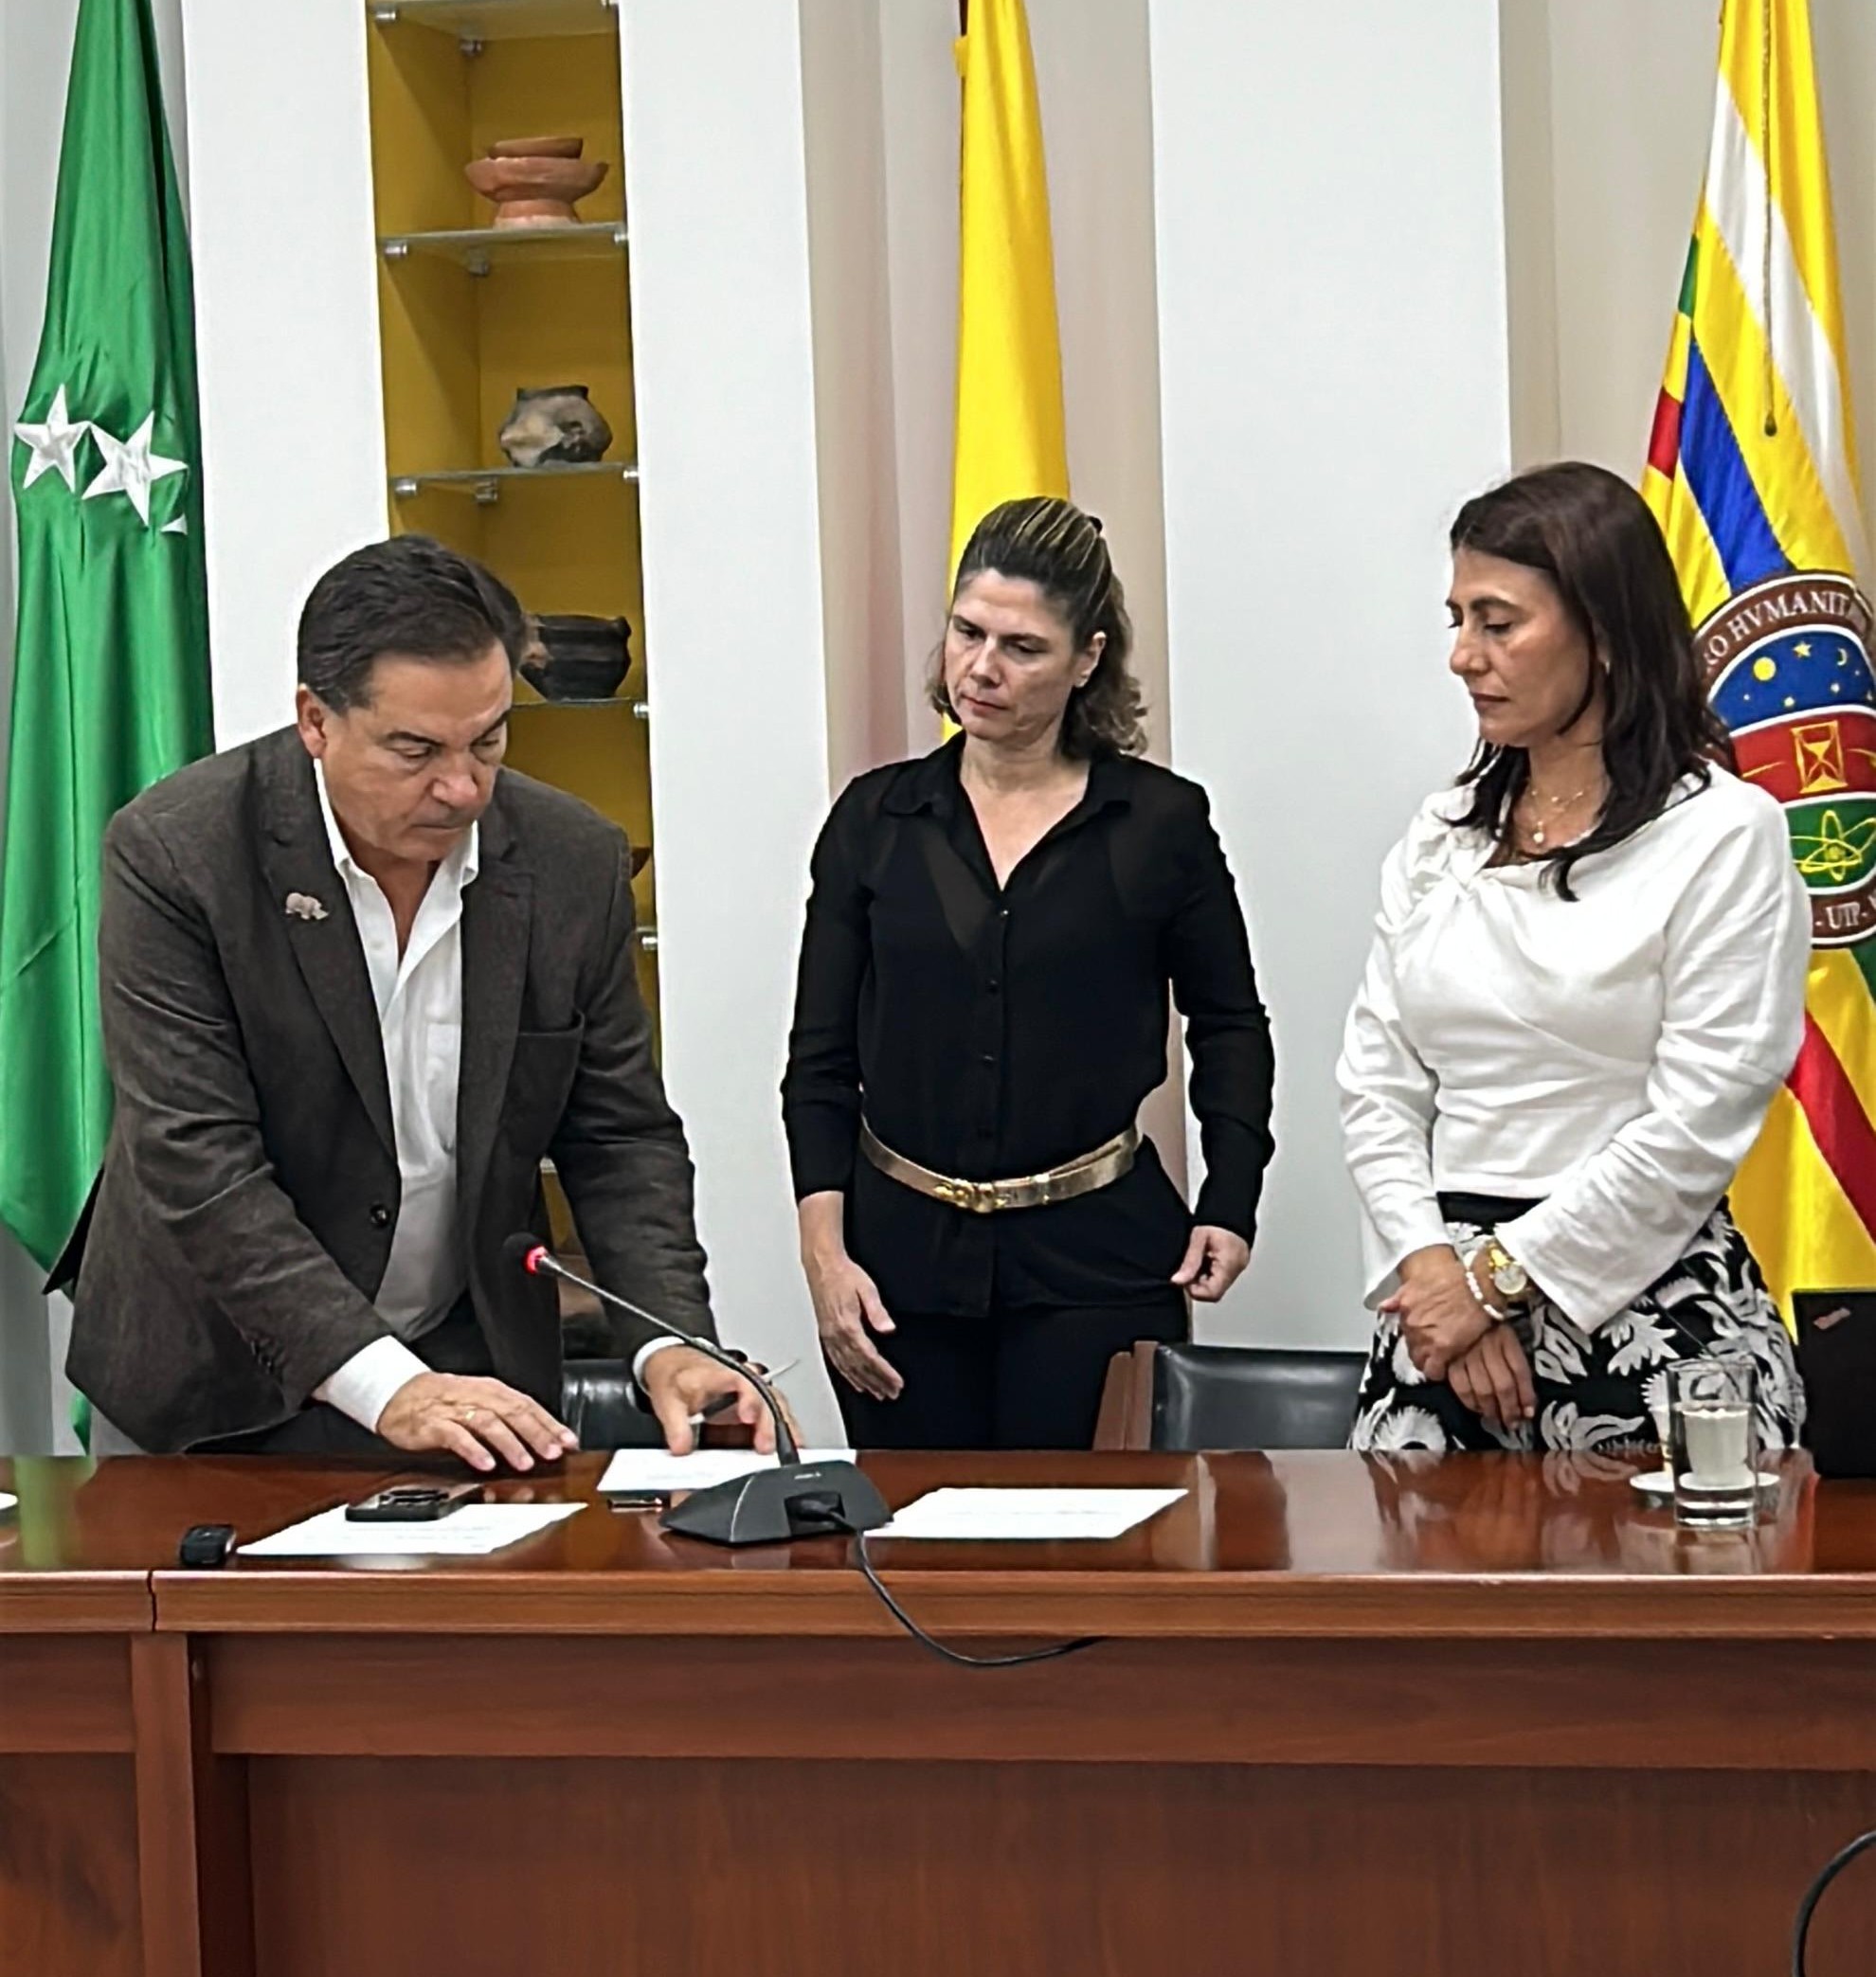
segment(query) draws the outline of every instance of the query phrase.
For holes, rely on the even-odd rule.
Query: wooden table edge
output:
[[[108,1573],[9,1574],[0,1579],[0,1634],[86,1633],[143,1634],[154,1631],[156,1617],[153,1573],[147,1570]]]
[[[984,1638],[1089,1633],[1110,1638],[1391,1639],[1404,1636],[1489,1639],[1876,1640],[1876,1580],[1860,1576],[1659,1579],[1534,1573],[1294,1576],[1278,1573],[1129,1574],[1062,1572],[889,1571],[882,1574],[919,1623],[937,1632]],[[152,1582],[157,1632],[237,1632],[844,1636],[870,1639],[898,1632],[857,1573],[836,1570],[766,1573],[725,1571],[681,1574],[446,1572],[422,1577],[338,1572],[155,1573]]]

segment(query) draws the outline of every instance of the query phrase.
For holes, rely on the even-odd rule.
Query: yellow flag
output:
[[[1023,0],[970,0],[967,30],[955,45],[962,83],[960,303],[950,571],[954,572],[970,534],[984,513],[1005,500],[1037,494],[1066,496],[1069,492],[1050,217],[1041,128]]]

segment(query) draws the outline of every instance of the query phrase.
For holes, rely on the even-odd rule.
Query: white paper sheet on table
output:
[[[580,1510],[581,1502],[534,1504],[468,1504],[439,1519],[408,1522],[348,1521],[343,1504],[238,1548],[240,1555],[268,1557],[400,1555],[471,1556],[489,1555],[528,1538]]]
[[[947,1487],[932,1491],[898,1511],[890,1522],[870,1535],[876,1538],[983,1540],[1109,1539],[1123,1535],[1186,1495],[1184,1488],[1093,1488]]]
[[[679,1458],[659,1447],[622,1449],[614,1453],[598,1485],[601,1494],[668,1493],[703,1489],[777,1465],[774,1454],[758,1454],[747,1448],[694,1451]],[[803,1449],[802,1458],[804,1463],[852,1462],[855,1451],[843,1448]]]

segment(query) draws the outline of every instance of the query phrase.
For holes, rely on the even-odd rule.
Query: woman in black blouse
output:
[[[981,522],[963,556],[931,699],[963,731],[931,755],[858,777],[837,801],[816,850],[784,1098],[806,1277],[850,1436],[861,1447],[1087,1447],[1109,1357],[1139,1339],[1187,1336],[1186,1296],[1215,1302],[1245,1267],[1271,1141],[1272,1046],[1232,878],[1199,786],[1143,762],[1140,692],[1127,668],[1131,630],[1099,523],[1063,500],[1035,496],[1002,505]],[[1134,1123],[1141,1104],[1164,1076],[1168,988],[1183,1015],[1207,1176],[1193,1216]]]

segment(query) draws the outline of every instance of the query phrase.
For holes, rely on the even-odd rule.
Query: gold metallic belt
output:
[[[930,1170],[889,1149],[862,1120],[859,1144],[866,1159],[882,1174],[925,1195],[967,1212],[984,1214],[1059,1202],[1095,1192],[1123,1177],[1133,1166],[1140,1143],[1140,1132],[1134,1124],[1091,1152],[1039,1174],[1007,1180],[972,1181],[954,1178]]]

